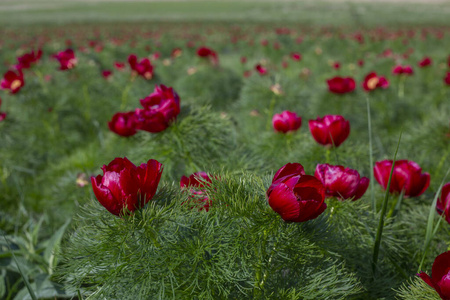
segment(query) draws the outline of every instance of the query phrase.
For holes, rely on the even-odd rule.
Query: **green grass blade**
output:
[[[366,97],[367,107],[367,121],[368,125],[369,143],[369,151],[370,171],[371,169],[370,176],[371,200],[372,205],[372,209],[375,213],[376,211],[376,205],[374,191],[374,178],[373,171],[374,165],[373,158],[373,154],[372,133],[371,119],[370,100],[368,94]]]
[[[17,266],[19,272],[23,280],[30,295],[32,299],[33,300],[38,300],[27,278],[23,272],[22,271],[15,255],[12,253],[12,256]],[[3,236],[8,247],[11,252],[13,251],[12,250],[8,241],[3,232]]]
[[[401,131],[399,138],[392,165],[384,199],[381,212],[374,246],[373,253],[372,270],[374,275],[376,274],[376,270],[378,259],[381,242],[384,225],[384,216],[385,216],[390,193],[389,192],[392,178],[394,170],[396,159],[402,135]]]

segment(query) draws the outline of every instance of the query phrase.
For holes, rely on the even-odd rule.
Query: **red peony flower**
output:
[[[120,112],[115,114],[112,119],[108,124],[109,129],[118,135],[126,137],[131,136],[137,133],[136,128],[136,118],[134,110],[129,112],[125,112],[125,113]]]
[[[333,68],[337,70],[340,69],[341,65],[339,62],[334,62],[333,64]]]
[[[7,71],[4,75],[2,80],[0,82],[0,88],[3,89],[9,89],[12,95],[18,92],[25,84],[25,83],[22,71],[19,69],[17,73],[11,70]]]
[[[392,74],[397,75],[411,75],[413,74],[413,70],[411,66],[409,65],[404,66],[398,65],[392,69]]]
[[[21,56],[17,58],[19,64],[17,66],[16,64],[16,69],[27,69],[29,68],[41,58],[42,54],[42,50],[40,48],[36,53],[34,50],[28,53],[26,53]]]
[[[385,89],[389,87],[389,82],[386,78],[382,76],[378,76],[375,72],[370,72],[365,78],[363,82],[363,89],[366,91],[370,91],[374,90],[378,88],[382,88]]]
[[[430,175],[427,173],[422,173],[422,170],[418,164],[412,161],[404,160],[396,160],[389,191],[392,193],[396,192],[399,193],[404,189],[404,197],[413,197],[422,195],[430,184]],[[374,175],[379,184],[386,190],[393,161],[391,160],[386,160],[382,161],[376,162],[374,169]]]
[[[137,129],[156,133],[165,130],[173,120],[175,120],[180,111],[180,99],[178,95],[171,87],[167,87],[163,85],[156,85],[152,94],[145,98],[140,100],[141,104],[145,109],[137,109],[135,115],[136,115]]]
[[[349,77],[340,77],[338,76],[327,80],[329,91],[334,93],[341,94],[352,92],[355,88],[356,86],[355,81],[353,78]]]
[[[59,61],[60,65],[60,70],[66,70],[71,69],[75,67],[77,63],[77,59],[76,58],[73,50],[69,48],[64,51],[59,52],[52,57],[56,58]]]
[[[446,220],[450,225],[450,182],[442,186],[440,198],[439,196],[436,206],[436,209],[440,215],[444,214]]]
[[[312,176],[306,175],[302,165],[297,163],[288,163],[277,171],[266,194],[268,199],[269,204],[273,210],[279,214],[284,221],[289,222],[304,222],[318,217],[327,207],[324,202],[325,196],[325,188],[319,180]]]
[[[268,72],[268,70],[260,64],[258,64],[255,66],[255,70],[261,75],[266,75]]]
[[[450,85],[450,72],[447,72],[446,77],[444,77],[444,82],[446,85]]]
[[[326,197],[335,197],[341,200],[351,199],[354,201],[361,198],[367,190],[369,184],[369,180],[366,176],[361,178],[359,173],[355,170],[341,166],[335,166],[327,164],[320,164],[316,166],[315,177],[320,180],[326,189]]]
[[[297,53],[291,53],[291,58],[296,61],[300,61],[302,58],[301,54],[296,52]]]
[[[425,57],[420,61],[418,62],[418,66],[420,67],[424,67],[428,66],[432,64],[432,61],[430,57]]]
[[[113,74],[111,70],[105,70],[101,72],[103,73],[102,74],[103,78],[108,79]]]
[[[283,112],[279,114],[275,114],[272,119],[272,121],[273,127],[276,132],[281,132],[285,133],[293,131],[296,131],[301,127],[302,121],[301,117],[296,114],[295,112],[287,111],[283,111]]]
[[[199,204],[199,210],[204,210],[208,212],[211,203],[209,199],[204,190],[205,186],[211,183],[211,179],[206,172],[197,172],[192,174],[188,177],[182,175],[180,182],[180,187],[184,190],[188,190],[192,199],[193,199],[195,203]]]
[[[217,53],[213,50],[207,47],[201,47],[197,49],[197,55],[200,57],[205,58],[209,58],[211,62],[215,65],[219,64],[218,63],[218,58]]]
[[[117,62],[115,62],[114,65],[115,68],[120,71],[121,69],[122,71],[125,67],[125,63]]]
[[[163,166],[157,161],[152,159],[147,162],[137,167],[126,158],[116,158],[107,165],[102,166],[103,174],[95,177],[91,177],[91,181],[94,193],[99,202],[110,212],[118,217],[123,214],[125,209],[131,212],[142,207],[152,199],[156,192],[161,177]]]
[[[436,257],[432,267],[432,275],[431,277],[424,272],[421,272],[417,275],[423,280],[438,293],[442,300],[446,300],[450,299],[450,251],[446,251],[448,252],[443,253]]]
[[[143,58],[139,63],[137,57],[137,56],[133,54],[130,54],[128,58],[128,62],[130,66],[133,71],[147,80],[149,80],[153,78],[153,67],[149,59],[147,58]]]
[[[5,119],[7,114],[4,112],[0,112],[0,122],[4,120]],[[1,97],[0,100],[0,106],[1,108],[2,101]]]
[[[338,147],[346,140],[350,133],[350,124],[348,120],[344,119],[344,117],[339,115],[327,115],[322,118],[318,117],[316,120],[310,120],[309,125],[310,131],[314,139],[320,144],[324,146],[331,146]]]

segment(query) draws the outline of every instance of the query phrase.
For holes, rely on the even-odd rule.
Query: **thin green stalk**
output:
[[[31,286],[27,278],[21,269],[17,259],[14,253],[13,253],[9,243],[4,234],[3,235],[3,236],[7,245],[9,249],[12,254],[12,256],[20,274],[32,299],[32,300],[36,300],[38,299],[35,294],[31,287]]]
[[[401,139],[402,133],[400,135],[394,157],[387,186],[384,200],[382,206],[382,210],[381,210],[379,222],[374,246],[373,250],[373,254],[372,269],[374,277],[375,277],[376,272],[379,253],[384,225],[384,220],[390,193],[389,192],[392,178],[393,174],[397,155]]]
[[[449,168],[441,183],[441,184],[435,196],[431,205],[428,219],[427,223],[427,227],[425,239],[424,250],[419,267],[417,273],[421,270],[426,256],[428,252],[431,241],[437,232],[443,219],[445,216],[444,212],[439,219],[436,225],[433,230],[434,221],[434,217],[436,213],[436,204],[439,197],[441,193],[442,188],[447,177],[450,171],[450,168]],[[445,212],[450,203],[446,203]]]
[[[373,167],[374,169],[373,154],[372,133],[371,119],[370,100],[368,95],[366,96],[367,108],[367,120],[368,124],[369,144],[369,151],[370,171],[370,179],[371,195],[371,199],[372,209],[375,213],[377,210],[376,204],[375,200],[374,181]]]
[[[398,96],[401,100],[404,96],[404,85],[406,78],[404,75],[400,75],[398,91]]]
[[[391,207],[391,208],[387,216],[387,218],[395,217],[398,213],[401,207],[402,201],[404,197],[405,190],[402,190],[399,196],[396,201],[395,201]]]

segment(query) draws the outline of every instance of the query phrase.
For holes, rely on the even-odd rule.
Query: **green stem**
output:
[[[406,77],[402,75],[400,75],[398,90],[398,96],[401,100],[404,96],[404,85]]]
[[[370,104],[370,100],[368,95],[366,96],[367,108],[367,119],[368,125],[369,145],[369,152],[370,172],[370,177],[371,197],[372,209],[375,213],[377,210],[375,199],[374,184],[374,176],[373,171],[374,167],[373,156],[373,151],[372,134],[371,115]]]
[[[131,79],[125,88],[124,89],[122,93],[121,100],[121,102],[120,111],[124,110],[127,104],[128,96],[127,98],[130,89],[131,89],[133,81]]]
[[[395,217],[398,213],[401,207],[402,201],[404,197],[404,194],[405,190],[402,190],[402,191],[397,199],[393,204],[387,216],[388,219],[392,217]]]
[[[386,190],[385,197],[383,202],[377,231],[373,251],[373,256],[372,267],[373,275],[375,278],[376,272],[378,259],[384,225],[384,220],[390,193],[389,193],[392,177],[394,171],[395,163],[400,143],[402,134],[400,132],[400,136],[398,141],[397,148],[395,152],[393,161],[388,182]]]
[[[331,164],[330,163],[331,150],[332,149],[328,148],[326,150],[325,156],[325,160],[327,164]]]

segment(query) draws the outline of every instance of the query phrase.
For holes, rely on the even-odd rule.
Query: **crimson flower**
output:
[[[184,176],[181,177],[180,184],[181,189],[186,191],[188,190],[190,194],[190,198],[192,198],[195,203],[199,204],[199,210],[204,210],[208,212],[211,203],[209,197],[205,193],[204,188],[211,182],[211,178],[209,176],[206,172],[197,172],[192,174],[188,177]]]
[[[393,193],[395,192],[400,193],[404,191],[404,197],[413,197],[422,195],[430,184],[430,177],[429,173],[422,173],[422,170],[418,164],[412,161],[404,160],[397,160],[395,164],[390,187],[389,192]],[[375,163],[374,172],[375,179],[386,191],[393,160],[384,160]]]
[[[326,115],[322,118],[319,117],[315,120],[311,120],[308,122],[309,124],[310,131],[314,139],[320,144],[324,146],[332,146],[337,147],[341,145],[348,137],[350,133],[350,124],[348,120],[344,119],[344,117],[339,115]]]
[[[69,48],[54,55],[52,56],[55,58],[59,61],[60,65],[60,70],[66,70],[71,69],[75,67],[77,63],[77,58],[76,60],[75,54],[73,50]]]
[[[16,65],[16,69],[27,69],[29,68],[41,58],[42,54],[42,50],[40,48],[36,53],[34,50],[28,53],[26,53],[21,56],[17,57],[18,63],[20,64]]]
[[[385,89],[389,87],[389,82],[386,78],[382,76],[378,76],[375,72],[370,72],[365,78],[363,82],[363,89],[366,91],[371,91],[376,89],[379,88]]]
[[[268,72],[268,70],[260,64],[258,64],[255,66],[255,70],[261,75],[266,75]]]
[[[450,85],[450,72],[447,72],[446,77],[444,77],[444,82],[446,85]]]
[[[101,72],[103,73],[102,74],[103,78],[108,79],[113,74],[111,70],[105,70]]]
[[[114,66],[117,70],[123,70],[125,67],[125,63],[120,62],[116,62],[115,61]]]
[[[320,180],[326,189],[326,197],[335,197],[341,200],[352,199],[353,201],[361,198],[367,190],[369,183],[369,179],[366,177],[361,177],[358,171],[349,168],[345,168],[341,165],[335,166],[327,164],[320,164],[316,166],[315,177]]]
[[[3,89],[9,89],[12,95],[18,92],[25,84],[25,83],[22,71],[20,69],[16,71],[18,72],[17,73],[11,70],[7,71],[4,75],[2,80],[0,82],[0,88]]]
[[[297,53],[291,53],[291,58],[296,61],[300,61],[302,57],[301,54],[296,52]]]
[[[392,69],[392,74],[397,75],[411,75],[413,74],[413,70],[411,66],[409,65],[404,66],[398,65]]]
[[[333,64],[333,68],[337,70],[340,69],[341,65],[339,62],[334,62]]]
[[[125,209],[131,212],[142,207],[152,199],[155,194],[161,177],[163,166],[157,161],[152,159],[144,163],[137,167],[126,158],[116,158],[107,165],[103,165],[102,169],[104,174],[90,177],[94,193],[99,202],[110,212],[118,217],[123,214]]]
[[[450,299],[450,251],[446,251],[448,252],[443,253],[436,257],[432,267],[432,275],[431,277],[423,271],[417,274],[420,278],[437,292],[441,298],[441,299],[448,300]]]
[[[136,118],[134,110],[129,112],[125,112],[125,113],[120,112],[115,114],[112,119],[108,124],[109,129],[118,135],[126,137],[131,136],[137,133],[136,128]]]
[[[7,114],[4,112],[0,112],[0,122],[4,120],[5,119]],[[1,97],[0,100],[0,106],[1,108],[2,101]]]
[[[149,59],[147,58],[143,58],[139,63],[137,56],[133,54],[130,54],[128,58],[128,62],[130,66],[130,67],[133,71],[147,80],[149,80],[153,78],[153,67]]]
[[[289,222],[304,222],[318,217],[327,207],[324,201],[325,197],[325,189],[321,182],[313,176],[305,175],[304,169],[302,165],[297,163],[288,163],[277,171],[267,192],[268,202],[272,209],[279,214],[284,221]]]
[[[329,91],[334,93],[341,94],[352,92],[355,88],[356,84],[354,79],[350,77],[340,77],[338,76],[327,80]]]
[[[287,111],[283,111],[283,112],[279,114],[275,114],[272,119],[272,121],[273,127],[276,132],[281,132],[286,133],[292,131],[296,131],[301,127],[302,121],[301,117],[296,114],[295,112]]]
[[[448,223],[450,223],[450,182],[443,186],[441,190],[441,194],[437,201],[436,208],[437,212],[441,215],[444,214],[445,218]]]
[[[211,62],[215,65],[219,64],[218,63],[218,58],[217,53],[213,50],[207,47],[201,47],[197,49],[197,55],[200,57],[205,58],[209,58]]]
[[[418,66],[420,67],[424,67],[428,66],[432,64],[432,61],[430,57],[425,57],[420,61],[418,62]]]
[[[137,125],[137,129],[156,133],[165,130],[173,120],[175,120],[180,111],[180,99],[177,93],[171,87],[167,87],[163,85],[156,85],[154,91],[147,97],[140,100],[141,104],[145,109],[137,109],[135,113]]]

